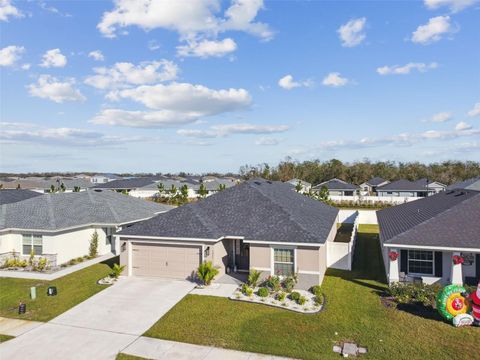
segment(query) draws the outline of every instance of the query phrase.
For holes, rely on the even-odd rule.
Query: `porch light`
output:
[[[210,246],[207,246],[204,251],[204,257],[208,257],[210,254]]]

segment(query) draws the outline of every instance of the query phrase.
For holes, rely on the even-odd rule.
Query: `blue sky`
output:
[[[0,0],[0,66],[1,76],[0,143],[2,172],[47,171],[178,172],[237,171],[242,164],[275,163],[289,156],[297,160],[338,158],[346,162],[365,159],[404,161],[480,160],[480,3],[473,0],[378,1],[282,1],[238,0],[222,2],[214,0],[182,1],[129,0],[109,1],[22,1]]]

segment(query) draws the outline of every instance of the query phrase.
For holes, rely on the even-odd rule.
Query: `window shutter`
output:
[[[438,277],[442,277],[443,275],[443,253],[441,252],[435,252],[435,276]]]
[[[476,261],[475,259],[476,267],[476,274],[477,280],[479,280],[480,282],[480,254],[476,254]]]
[[[408,272],[408,265],[407,267],[408,261],[408,250],[401,250],[400,257],[401,264],[400,265],[400,271],[406,273]]]

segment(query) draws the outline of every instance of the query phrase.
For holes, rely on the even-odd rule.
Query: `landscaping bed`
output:
[[[0,278],[0,316],[29,320],[44,321],[48,321],[90,297],[106,288],[107,287],[96,284],[98,280],[112,273],[112,267],[114,263],[118,263],[118,256],[104,262],[93,265],[52,281],[45,281],[28,279],[8,278]],[[47,296],[47,288],[50,286],[56,286],[58,293],[56,296]],[[18,306],[20,301],[26,304],[26,314],[18,314]],[[30,299],[30,288],[34,286],[36,287],[37,298],[34,300]]]

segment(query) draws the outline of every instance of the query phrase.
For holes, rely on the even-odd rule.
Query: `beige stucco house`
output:
[[[248,181],[193,204],[185,205],[124,229],[116,235],[120,250],[121,263],[127,266],[127,274],[131,276],[156,276],[183,279],[194,279],[199,264],[204,261],[212,261],[219,269],[221,275],[227,272],[248,272],[253,268],[262,272],[264,276],[298,274],[298,288],[305,288],[322,283],[327,264],[327,247],[329,242],[333,242],[337,229],[338,209],[293,191],[290,184],[257,179]]]

